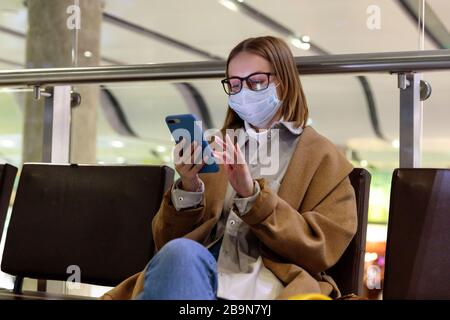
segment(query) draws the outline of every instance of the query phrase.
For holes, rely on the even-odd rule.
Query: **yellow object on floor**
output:
[[[289,297],[289,300],[333,300],[329,297],[321,294],[315,293],[312,293],[308,294],[300,294]]]

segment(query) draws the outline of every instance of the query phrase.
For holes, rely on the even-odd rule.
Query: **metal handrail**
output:
[[[0,87],[26,85],[30,86],[76,84],[86,84],[116,82],[152,81],[171,80],[186,80],[225,77],[225,61],[206,61],[202,62],[133,65],[75,68],[28,69],[0,71]],[[382,53],[369,53],[296,57],[295,61],[300,73],[304,75],[313,74],[362,73],[381,73],[386,72],[391,73],[414,72],[446,70],[450,69],[450,49],[443,50],[398,52]]]

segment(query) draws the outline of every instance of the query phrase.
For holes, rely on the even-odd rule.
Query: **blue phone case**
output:
[[[205,164],[203,168],[198,173],[207,173],[218,172],[219,168],[215,161],[212,151],[207,141],[204,136],[202,128],[194,122],[199,121],[193,114],[182,114],[180,115],[172,115],[165,118],[166,123],[177,144],[183,137],[193,142],[195,140],[198,144],[202,143],[202,150],[203,154],[205,154],[214,162],[210,164]],[[185,137],[186,134],[189,134],[189,137]],[[183,130],[176,130],[178,129],[185,129]]]

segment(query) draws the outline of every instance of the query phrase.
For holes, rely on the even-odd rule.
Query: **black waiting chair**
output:
[[[128,277],[142,270],[154,254],[154,245],[152,237],[151,222],[160,205],[164,193],[173,182],[174,170],[165,166],[111,166],[77,165],[25,164],[21,174],[6,239],[1,270],[17,277],[14,293],[20,294],[22,277],[50,280],[66,281],[75,269],[79,269],[81,283],[109,286],[115,286]]]
[[[4,228],[10,201],[11,196],[13,189],[15,178],[17,174],[18,169],[14,166],[7,164],[3,164],[5,165],[0,165],[0,240],[2,237]]]
[[[340,290],[342,295],[354,294],[359,296],[363,295],[364,262],[365,255],[366,237],[368,218],[368,204],[370,187],[371,175],[367,170],[360,168],[355,168],[349,176],[352,185],[355,191],[357,206],[358,225],[356,234],[345,251],[343,255],[335,265],[325,272],[334,279]]]
[[[396,169],[393,174],[391,193],[386,252],[383,299],[450,299],[450,169]]]

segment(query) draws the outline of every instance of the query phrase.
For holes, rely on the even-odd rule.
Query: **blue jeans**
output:
[[[162,249],[152,258],[146,271],[144,288],[142,292],[138,295],[136,299],[147,300],[215,300],[217,291],[218,282],[217,277],[216,258],[217,246],[214,246],[214,251],[210,251],[202,245],[192,240],[181,238],[170,241],[164,245]]]

